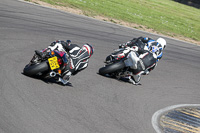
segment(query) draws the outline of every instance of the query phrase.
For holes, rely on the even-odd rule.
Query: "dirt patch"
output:
[[[49,7],[57,9],[68,12],[81,15],[84,15],[82,11],[83,10],[71,8],[70,7],[66,7],[54,5],[52,5],[48,3],[38,0],[26,0],[24,1],[32,2],[32,3],[41,5],[47,7]]]
[[[180,36],[173,34],[169,33],[166,35],[160,33],[152,29],[148,28],[145,26],[136,24],[123,21],[110,18],[102,16],[90,16],[96,19],[105,21],[110,22],[121,25],[128,27],[137,29],[145,31],[151,33],[163,35],[169,37],[170,37],[181,40],[196,44],[200,45],[200,41],[192,40],[194,39],[183,37],[185,36]],[[85,15],[87,16],[82,10],[75,8],[61,6],[53,5],[43,2],[39,0],[24,0],[27,1],[37,4],[47,7],[49,7],[64,11],[71,13],[77,14],[80,15]]]

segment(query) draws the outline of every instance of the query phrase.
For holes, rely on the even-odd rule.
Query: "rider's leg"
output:
[[[137,56],[135,52],[131,51],[128,56],[129,56],[127,60],[124,61],[126,66],[128,67],[128,66],[132,69],[137,69],[138,64],[137,66],[139,60],[140,60]]]
[[[63,72],[62,76],[58,78],[57,82],[62,82],[60,83],[65,84],[69,83],[69,80],[72,74],[72,72],[68,70],[67,70]]]
[[[69,83],[69,80],[73,72],[75,71],[74,68],[72,68],[73,65],[72,60],[69,60],[67,66],[64,66],[66,67],[62,70],[62,74],[60,78],[59,76],[59,80],[58,78],[57,82],[62,82],[60,83],[65,84]]]
[[[129,76],[129,82],[135,85],[141,84],[140,83],[141,75],[139,74],[137,75]]]

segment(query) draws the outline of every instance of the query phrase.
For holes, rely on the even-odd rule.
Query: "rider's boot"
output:
[[[149,74],[149,70],[145,70],[142,74],[144,75],[148,75]]]
[[[65,72],[62,74],[62,77],[59,77],[57,81],[58,82],[63,84],[64,85],[68,84],[69,83],[69,79],[70,79],[72,73],[69,71]]]
[[[132,75],[134,76],[129,76],[129,82],[135,85],[139,85],[140,83],[141,76],[139,75]]]

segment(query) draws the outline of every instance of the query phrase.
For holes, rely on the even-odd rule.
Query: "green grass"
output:
[[[74,8],[78,8],[84,11],[84,14],[88,16],[94,16],[98,15],[108,17],[112,19],[122,20],[128,22],[146,26],[148,28],[152,29],[161,33],[167,35],[183,36],[200,42],[200,10],[193,7],[185,6],[187,5],[180,4],[171,0],[40,0],[54,5],[66,6]]]

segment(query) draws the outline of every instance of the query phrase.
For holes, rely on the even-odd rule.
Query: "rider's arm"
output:
[[[143,37],[145,38],[141,38],[141,41],[144,43],[146,43],[150,40],[154,40],[148,37]]]
[[[71,45],[67,45],[67,47],[66,47],[69,51],[76,47],[81,48],[81,47],[76,44],[69,44]]]
[[[61,48],[63,52],[63,50],[68,53],[69,51],[76,47],[77,47],[81,48],[79,46],[75,44],[67,43],[65,41],[61,41],[60,40],[53,42],[47,47],[52,50],[58,49],[56,50],[61,50]]]
[[[140,42],[140,41],[144,43],[147,43],[149,40],[152,40],[151,38],[148,38],[148,37],[142,37],[142,36],[137,38],[134,38],[131,40],[125,43],[122,44],[119,44],[119,48],[123,48],[123,47],[133,47],[133,46],[138,46],[138,44],[137,43]],[[140,44],[139,45],[140,45]],[[140,46],[139,47],[140,47]]]
[[[119,44],[119,48],[123,48],[136,46],[134,45],[138,38],[133,38],[133,39],[125,43],[121,44]]]
[[[54,50],[58,48],[60,46],[58,45],[62,45],[58,43],[53,43],[55,42],[51,43],[52,44],[48,46],[49,49]]]
[[[157,51],[157,58],[159,61],[162,57],[163,53],[162,50],[163,52],[162,48],[158,48],[160,49]]]
[[[144,48],[146,42],[144,37],[139,37],[137,38],[133,38],[131,41],[127,42],[127,46],[130,47],[137,46],[142,49]],[[147,39],[147,38],[146,37],[146,39]]]

